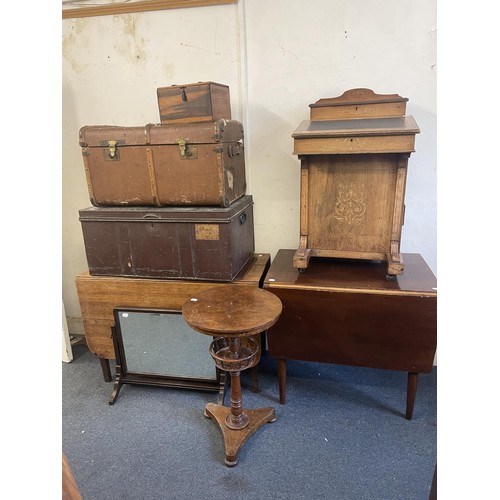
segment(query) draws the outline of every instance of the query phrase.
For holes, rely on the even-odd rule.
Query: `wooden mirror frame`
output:
[[[118,395],[123,384],[130,384],[201,390],[206,391],[219,392],[218,403],[223,404],[225,394],[227,390],[227,378],[224,372],[214,366],[215,373],[213,379],[201,378],[182,376],[164,375],[156,373],[150,373],[129,371],[127,365],[121,325],[119,315],[122,313],[145,313],[170,314],[181,315],[181,311],[166,309],[153,309],[120,307],[113,310],[114,318],[114,324],[111,328],[116,360],[116,369],[115,380],[112,394],[108,404],[113,405]],[[207,358],[210,358],[209,354],[207,349]]]

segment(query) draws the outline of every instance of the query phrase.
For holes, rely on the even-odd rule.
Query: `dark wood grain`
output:
[[[210,335],[231,336],[248,336],[257,334],[270,328],[276,321],[281,313],[282,307],[280,299],[274,294],[259,288],[241,288],[237,290],[218,287],[205,290],[189,299],[182,307],[182,314],[190,326],[201,333]]]
[[[230,91],[228,86],[223,84],[212,82],[200,82],[181,85],[175,85],[157,88],[157,97],[161,124],[190,123],[208,122],[223,118],[221,119],[231,120]]]

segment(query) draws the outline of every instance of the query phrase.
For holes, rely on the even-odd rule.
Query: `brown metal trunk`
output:
[[[251,196],[246,195],[227,208],[214,207],[90,207],[79,211],[90,275],[96,275],[225,281],[232,281],[251,260],[254,250],[253,204]]]

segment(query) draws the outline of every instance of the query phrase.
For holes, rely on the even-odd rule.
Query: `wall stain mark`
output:
[[[63,36],[62,43],[62,50],[63,56],[71,66],[75,73],[80,73],[86,66],[79,54],[83,48],[88,47],[89,43],[89,32],[88,27],[90,20],[85,18],[80,18],[75,20],[70,33],[67,35]]]
[[[133,64],[140,63],[142,66],[147,60],[147,53],[144,47],[146,40],[138,34],[138,24],[139,16],[135,14],[124,14],[119,16],[114,16],[115,19],[120,22],[123,26],[122,30],[125,36],[123,43],[115,46],[117,50],[124,58],[129,60]]]

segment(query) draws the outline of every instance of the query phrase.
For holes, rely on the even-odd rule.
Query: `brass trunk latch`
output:
[[[119,141],[115,140],[109,140],[107,141],[103,141],[102,145],[107,146],[107,149],[105,146],[104,152],[103,150],[105,160],[111,161],[115,161],[120,159],[119,151],[117,147],[119,143]]]
[[[192,145],[187,144],[185,140],[183,139],[179,139],[176,141],[179,146],[180,158],[183,159],[196,159],[198,158],[198,154],[197,147]]]
[[[111,140],[107,141],[109,149],[109,154],[110,158],[114,158],[116,154],[116,148],[118,141],[114,140]]]

